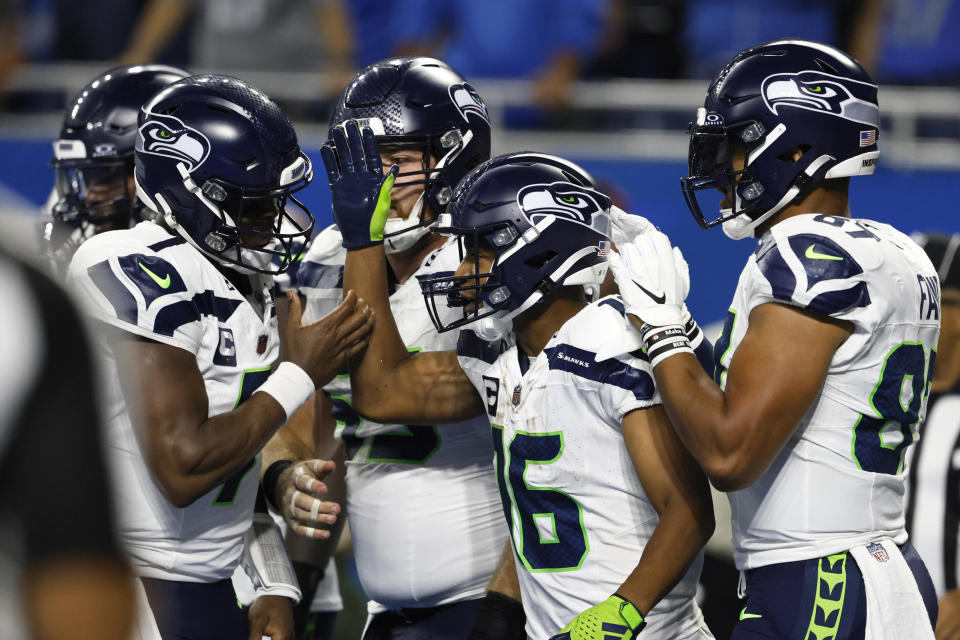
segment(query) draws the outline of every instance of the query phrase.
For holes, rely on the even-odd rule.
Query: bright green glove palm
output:
[[[644,618],[632,603],[616,594],[605,601],[590,608],[578,615],[557,634],[549,640],[611,640],[615,638],[622,640],[634,640],[645,625]]]

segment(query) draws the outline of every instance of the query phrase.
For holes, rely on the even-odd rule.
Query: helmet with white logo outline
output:
[[[139,121],[135,175],[139,197],[173,229],[212,260],[241,272],[275,274],[284,272],[294,259],[293,246],[309,239],[313,226],[313,216],[292,194],[307,186],[312,178],[312,163],[299,147],[295,131],[283,111],[263,93],[242,80],[222,75],[197,75],[168,86],[143,106]]]
[[[373,130],[379,145],[415,148],[423,152],[422,170],[401,172],[396,179],[398,184],[423,185],[424,192],[407,219],[388,219],[385,234],[385,249],[391,253],[407,249],[428,231],[427,227],[434,219],[425,213],[425,205],[435,215],[443,211],[450,200],[454,188],[467,172],[490,157],[490,123],[485,104],[473,87],[443,61],[427,57],[402,57],[383,60],[364,68],[343,91],[331,119],[331,128],[344,124],[347,120],[356,119]],[[435,167],[428,166],[431,158],[436,161]]]
[[[560,287],[601,283],[607,271],[607,256],[610,249],[610,199],[585,182],[586,172],[565,160],[525,152],[496,157],[474,169],[458,186],[448,211],[440,215],[433,228],[434,232],[458,236],[465,254],[474,256],[473,274],[451,275],[420,279],[421,288],[432,320],[440,332],[477,322],[471,328],[483,339],[492,340],[509,332],[514,318],[536,305]],[[437,308],[437,298],[451,307],[464,307],[464,316],[445,325]],[[488,272],[481,272],[479,256],[481,248],[491,249],[496,256]],[[468,311],[469,303],[476,300],[483,303]],[[562,165],[570,165],[578,170],[572,171]]]
[[[55,171],[55,184],[51,210],[53,221],[47,233],[51,251],[55,257],[69,260],[78,245],[99,231],[129,227],[145,218],[143,209],[132,188],[128,188],[128,179],[133,176],[133,161],[139,111],[143,103],[165,86],[190,75],[185,70],[163,65],[150,64],[117,67],[100,74],[83,87],[72,100],[65,111],[59,137],[53,144],[53,157],[51,164]]]
[[[878,155],[879,113],[876,84],[858,62],[840,50],[823,44],[800,40],[779,40],[752,47],[737,54],[712,81],[703,107],[698,110],[696,122],[690,124],[689,175],[680,181],[688,207],[703,229],[722,224],[726,234],[735,239],[754,236],[756,227],[790,204],[799,201],[826,180],[874,173]],[[696,191],[718,189],[726,194],[731,206],[720,209],[720,216],[708,222],[702,211]],[[745,166],[739,172],[733,169],[733,155],[738,148],[744,151]]]

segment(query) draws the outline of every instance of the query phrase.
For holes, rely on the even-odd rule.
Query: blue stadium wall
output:
[[[644,215],[657,224],[682,249],[691,269],[692,290],[687,304],[703,325],[724,318],[742,266],[755,242],[748,240],[736,242],[727,239],[720,229],[701,230],[687,211],[679,187],[679,179],[687,170],[683,163],[673,162],[581,160],[581,164],[600,181],[617,186],[629,211]],[[852,215],[890,223],[907,232],[922,230],[960,231],[960,212],[955,209],[960,201],[960,171],[896,171],[883,168],[882,163],[875,176],[851,180]],[[39,207],[52,186],[52,170],[48,168],[50,143],[32,141],[0,141],[0,182]],[[316,181],[302,193],[304,201],[315,215],[319,229],[332,222],[329,192],[317,149],[307,149],[308,154],[315,161]]]

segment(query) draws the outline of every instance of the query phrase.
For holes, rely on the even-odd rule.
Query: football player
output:
[[[622,252],[626,264],[613,266],[630,318],[640,330],[666,410],[680,436],[718,489],[729,492],[736,566],[744,572],[747,601],[733,635],[736,640],[759,638],[864,638],[931,638],[937,604],[928,573],[904,532],[904,459],[918,437],[917,424],[924,414],[940,324],[940,294],[937,273],[915,242],[889,225],[849,216],[848,178],[873,173],[878,155],[879,114],[876,85],[857,62],[838,49],[812,42],[783,39],[739,52],[716,76],[691,128],[690,175],[681,182],[691,211],[703,228],[721,225],[729,237],[760,239],[742,272],[721,337],[715,342],[715,382],[687,354],[678,314],[689,283],[684,262],[676,258],[665,235],[645,234]],[[698,200],[704,190],[718,190],[720,216],[709,222]]]
[[[292,243],[308,238],[314,221],[294,195],[312,180],[312,169],[284,112],[264,94],[241,80],[220,75],[201,75],[180,80],[154,95],[140,110],[135,157],[137,194],[157,220],[96,236],[81,245],[68,269],[68,283],[88,302],[92,316],[104,327],[103,342],[110,401],[108,438],[120,497],[120,530],[165,638],[247,637],[247,617],[237,606],[229,577],[240,560],[244,535],[249,529],[259,477],[260,448],[289,416],[363,347],[372,322],[368,309],[351,294],[325,319],[303,327],[299,300],[292,298],[281,347],[272,295],[272,276],[290,266]],[[275,634],[269,623],[250,633]],[[291,571],[285,584],[296,590]]]
[[[136,197],[134,179],[134,148],[137,135],[137,120],[140,108],[150,97],[169,84],[191,74],[173,67],[152,64],[117,67],[100,74],[83,87],[71,101],[65,111],[59,137],[53,144],[53,166],[55,173],[55,185],[47,205],[51,218],[45,224],[43,232],[47,252],[57,272],[62,275],[78,246],[85,240],[102,231],[128,228],[147,218],[146,208]]]
[[[67,264],[78,246],[88,238],[105,231],[128,228],[150,217],[149,210],[136,198],[134,176],[134,149],[137,132],[137,118],[141,105],[166,85],[190,75],[183,70],[160,65],[136,65],[111,69],[99,75],[80,90],[66,110],[59,139],[53,143],[56,183],[48,203],[51,218],[44,226],[44,253],[49,256],[52,268],[59,275],[64,276]],[[281,489],[292,483],[286,477]],[[259,594],[271,592],[261,586]],[[255,595],[250,589],[251,602]]]
[[[633,638],[645,626],[652,638],[709,638],[693,598],[700,561],[700,548],[713,530],[712,509],[705,479],[674,434],[661,408],[647,362],[621,339],[625,334],[622,302],[611,296],[588,305],[583,287],[603,282],[610,248],[609,199],[554,163],[526,157],[499,156],[476,168],[460,182],[448,208],[432,229],[455,236],[465,255],[455,271],[424,278],[420,282],[431,318],[441,333],[469,325],[473,331],[460,331],[456,349],[410,354],[400,336],[389,306],[383,232],[396,165],[384,176],[373,131],[352,121],[334,132],[334,148],[323,148],[338,223],[347,249],[343,287],[367,298],[378,317],[367,351],[351,370],[353,405],[358,414],[379,422],[435,424],[485,415],[490,422],[494,453],[494,474],[512,540],[529,637],[543,640],[561,632],[564,638]]]
[[[464,639],[481,607],[497,606],[504,615],[522,618],[521,604],[502,595],[485,598],[485,589],[508,538],[490,462],[488,426],[480,417],[439,428],[428,423],[380,423],[360,417],[351,407],[350,379],[342,375],[326,386],[337,422],[336,435],[345,445],[347,460],[347,507],[357,568],[370,613],[364,639],[390,638],[401,629],[405,638]],[[362,70],[342,93],[332,118],[331,145],[347,120],[359,118],[376,133],[384,166],[397,165],[400,172],[389,195],[389,216],[385,223],[385,264],[389,271],[389,304],[399,323],[403,342],[409,351],[435,351],[455,348],[456,334],[437,334],[423,304],[418,280],[455,270],[460,260],[457,246],[447,237],[429,232],[429,226],[449,201],[457,181],[490,156],[490,125],[484,103],[474,89],[445,63],[429,57],[385,59]],[[305,320],[322,317],[343,297],[343,266],[346,254],[340,228],[332,226],[319,233],[297,272],[301,290],[306,296]]]

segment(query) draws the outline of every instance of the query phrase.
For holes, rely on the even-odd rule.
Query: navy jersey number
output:
[[[365,438],[359,436],[358,431],[363,419],[353,410],[348,399],[344,396],[331,396],[334,419],[343,424],[341,435],[348,459],[354,460],[361,448],[369,441],[370,445],[366,458],[367,462],[386,462],[421,465],[426,463],[441,446],[441,436],[436,426],[409,425],[401,426],[388,432]],[[414,354],[422,351],[422,348],[412,348],[407,351]]]
[[[557,488],[530,486],[524,478],[529,465],[551,464],[557,462],[563,453],[564,445],[562,431],[547,433],[516,433],[506,452],[503,440],[503,428],[494,424],[492,431],[494,442],[496,468],[501,498],[517,555],[531,572],[571,571],[580,567],[589,550],[589,545],[584,525],[582,508],[576,500]],[[515,507],[519,531],[515,531],[512,524]]]
[[[406,464],[425,464],[440,447],[442,439],[436,426],[408,425],[380,434],[365,438],[357,434],[363,420],[353,409],[345,396],[331,396],[334,420],[343,425],[340,436],[344,442],[347,458],[353,461],[366,443],[371,443],[365,459],[370,462],[390,462]]]
[[[897,346],[887,355],[880,377],[869,399],[871,405],[880,417],[861,415],[854,427],[852,451],[858,467],[865,471],[889,474],[897,474],[902,468],[904,450],[913,442],[912,426],[918,422],[921,410],[929,392],[936,351],[931,351],[929,361],[924,347],[921,343],[906,342]],[[889,435],[894,429],[900,433],[898,441],[888,443]]]

